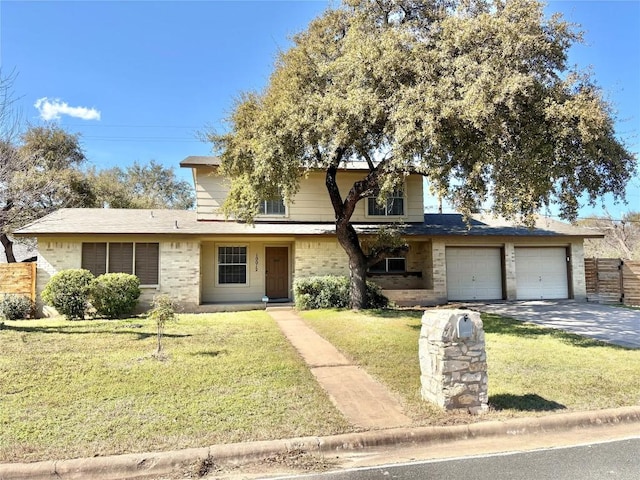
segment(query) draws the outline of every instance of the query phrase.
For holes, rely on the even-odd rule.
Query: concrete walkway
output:
[[[330,343],[314,331],[289,307],[270,307],[266,310],[275,320],[287,338],[302,357],[321,386],[325,390],[336,407],[352,425],[366,429],[391,428],[410,425],[412,420],[403,414],[401,405],[389,391],[361,368],[353,364]]]
[[[521,301],[501,303],[469,304],[468,307],[475,310],[502,315],[526,322],[534,323],[547,327],[558,329],[629,348],[640,348],[640,311],[627,308],[592,303],[561,300],[537,300],[535,301]]]

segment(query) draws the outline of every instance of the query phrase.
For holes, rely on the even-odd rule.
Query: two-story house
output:
[[[196,211],[95,209],[61,209],[17,231],[15,235],[36,236],[38,241],[37,290],[41,292],[51,275],[63,269],[85,268],[97,275],[107,272],[132,272],[140,278],[143,292],[140,305],[145,308],[157,293],[167,293],[188,312],[261,307],[265,296],[271,301],[293,300],[293,282],[297,278],[321,275],[348,275],[348,258],[335,238],[334,215],[326,190],[324,171],[312,172],[301,181],[299,192],[289,205],[277,200],[264,200],[254,226],[228,220],[219,212],[228,190],[228,180],[217,174],[218,160],[214,157],[189,157],[180,163],[182,167],[192,169],[197,198]],[[568,299],[586,299],[583,250],[583,238],[602,236],[542,217],[534,230],[489,217],[474,216],[468,225],[459,214],[424,214],[423,179],[418,175],[410,175],[402,188],[382,205],[373,198],[361,202],[352,220],[362,238],[375,232],[379,223],[402,222],[409,249],[404,257],[389,258],[370,269],[369,278],[381,286],[388,297],[399,305],[430,305],[469,300]],[[367,172],[354,165],[338,173],[338,180],[343,193]]]

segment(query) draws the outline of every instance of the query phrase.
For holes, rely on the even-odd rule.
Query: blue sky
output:
[[[46,1],[0,0],[0,64],[4,75],[15,70],[14,94],[18,96],[23,118],[33,125],[53,120],[71,132],[81,134],[81,141],[91,164],[101,168],[155,160],[167,166],[174,166],[180,176],[190,181],[190,172],[178,168],[179,162],[188,155],[208,155],[211,147],[197,139],[196,132],[210,126],[220,128],[239,92],[260,89],[267,83],[277,51],[288,47],[289,36],[301,30],[329,4],[324,1]],[[549,2],[547,12],[561,12],[568,20],[580,24],[585,32],[586,44],[574,47],[570,53],[570,63],[585,67],[590,66],[617,111],[617,131],[634,153],[640,152],[640,0],[564,1]],[[627,206],[607,206],[614,218],[629,209],[640,210],[640,177],[636,176],[629,186]],[[581,214],[601,213],[600,209],[585,208]]]

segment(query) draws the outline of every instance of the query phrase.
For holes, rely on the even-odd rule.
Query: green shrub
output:
[[[155,353],[156,357],[161,358],[163,357],[163,346],[162,342],[165,326],[167,322],[175,320],[175,306],[169,295],[165,294],[162,294],[155,297],[152,306],[152,308],[149,313],[149,318],[155,322],[157,327],[157,348]]]
[[[380,286],[373,282],[367,280],[367,290],[366,295],[368,308],[372,309],[376,309],[387,308],[389,305],[389,299],[382,294],[382,290]]]
[[[5,294],[0,302],[0,317],[9,320],[13,320],[24,319],[30,317],[33,311],[35,306],[31,299],[25,295],[11,294]]]
[[[42,293],[42,298],[44,302],[53,307],[61,314],[70,319],[83,319],[87,308],[91,284],[94,278],[93,274],[90,271],[82,269],[70,269],[68,270],[63,270],[53,275],[45,287]]]
[[[140,282],[137,276],[124,273],[108,273],[99,276],[92,281],[90,292],[90,299],[91,305],[95,308],[97,315],[109,318],[118,318],[132,314],[136,307],[141,293],[139,286]]]
[[[302,310],[330,308],[347,308],[350,303],[350,283],[348,278],[343,276],[323,276],[321,277],[312,277],[299,279],[294,282],[294,292],[296,307]],[[388,299],[382,295],[380,287],[372,282],[367,281],[367,302],[368,308],[385,308],[388,304]]]

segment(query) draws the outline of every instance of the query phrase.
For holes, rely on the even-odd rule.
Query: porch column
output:
[[[516,266],[515,257],[515,247],[513,243],[507,242],[504,246],[504,270],[505,280],[506,300],[516,300],[517,298]]]
[[[584,259],[584,253],[583,240],[581,239],[578,241],[572,241],[569,248],[570,262],[569,280],[571,288],[570,297],[572,293],[572,298],[579,301],[587,301],[586,283]]]
[[[448,299],[447,296],[446,260],[446,250],[444,241],[439,240],[432,240],[433,284],[433,288],[434,298],[439,299],[439,303],[446,303]]]

